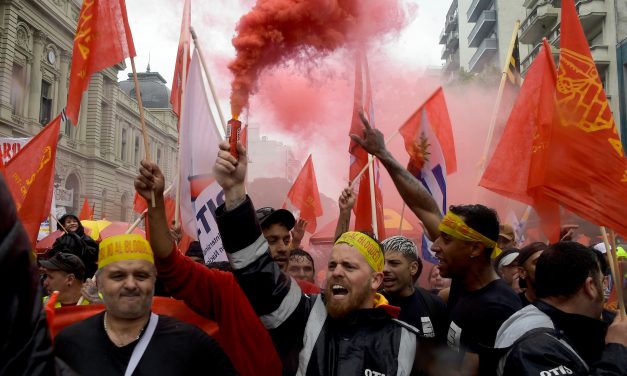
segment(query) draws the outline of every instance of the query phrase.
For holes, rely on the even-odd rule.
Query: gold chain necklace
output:
[[[105,312],[104,318],[103,323],[104,321],[104,329],[110,340],[118,347],[122,347],[127,345],[138,340],[140,337],[144,329],[143,326],[140,330],[136,338],[129,342],[125,344],[115,342],[113,339],[111,334],[108,329],[107,324],[107,313]]]

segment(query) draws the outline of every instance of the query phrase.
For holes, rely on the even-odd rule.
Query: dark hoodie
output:
[[[17,217],[16,211],[11,194],[6,186],[0,172],[0,242],[0,314],[0,375],[55,375],[55,370],[51,344],[43,311],[40,287],[38,281],[38,274],[34,264],[31,259],[31,247],[29,239]]]
[[[69,232],[64,234],[55,241],[52,248],[48,253],[48,257],[51,257],[60,252],[70,253],[79,257],[85,265],[86,269],[86,278],[92,278],[97,269],[98,245],[92,238],[85,234],[85,230],[78,217],[72,214],[66,214],[59,219],[57,226],[59,230],[64,231],[60,224],[65,222],[66,218],[75,218],[78,222],[78,229],[74,232]]]

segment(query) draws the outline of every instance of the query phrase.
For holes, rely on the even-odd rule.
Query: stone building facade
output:
[[[95,206],[95,217],[113,220],[133,220],[132,203],[134,195],[133,180],[137,173],[139,162],[145,155],[135,91],[128,82],[118,83],[117,74],[126,67],[122,63],[93,75],[88,89],[83,96],[78,124],[72,127],[69,123],[62,127],[56,160],[55,185],[57,208],[62,211],[78,213],[85,197]],[[0,137],[29,137],[35,135],[64,108],[67,97],[73,40],[81,3],[76,0],[0,0]],[[177,118],[169,106],[169,92],[162,77],[149,71],[138,75],[146,109],[145,114],[151,158],[161,166],[168,181],[172,181],[177,149]]]

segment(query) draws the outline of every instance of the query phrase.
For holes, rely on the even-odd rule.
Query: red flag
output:
[[[314,234],[317,226],[316,218],[323,215],[323,211],[321,203],[313,163],[311,154],[300,172],[292,187],[288,193],[287,198],[291,201],[292,205],[300,210],[300,218],[308,221],[308,225],[305,231]]]
[[[479,184],[484,187],[500,194],[533,206],[542,219],[546,235],[554,242],[559,236],[559,208],[556,202],[544,196],[541,187],[543,153],[547,147],[543,140],[553,126],[554,118],[554,97],[556,77],[550,46],[546,42],[532,63],[501,138]]]
[[[58,138],[61,121],[61,114],[46,126],[29,142],[21,150],[6,166],[5,174],[7,184],[15,202],[19,218],[28,234],[34,249],[41,222],[49,216],[52,198],[54,177],[54,170]]]
[[[378,234],[376,234],[373,228],[372,211],[370,188],[370,171],[367,169],[360,179],[359,188],[355,206],[354,208],[355,214],[355,230],[367,232],[374,234],[380,241],[386,238],[384,217],[383,213],[382,194],[380,188],[380,177],[378,173],[379,165],[378,161],[374,161],[375,181],[374,187],[375,189],[375,194],[376,217]]]
[[[546,195],[556,200],[567,209],[596,224],[611,228],[620,233],[627,233],[627,223],[624,219],[624,211],[627,200],[627,161],[612,113],[575,8],[573,0],[563,0],[562,4],[560,60],[556,94],[559,123],[544,140],[548,144],[543,184]]]
[[[136,192],[134,197],[133,206],[133,210],[138,214],[140,214],[147,210],[147,201]]]
[[[372,96],[366,59],[365,55],[359,51],[357,58],[355,72],[354,104],[350,130],[349,135],[354,134],[363,137],[364,128],[360,116],[360,112],[364,112],[365,116],[369,119],[371,126],[374,126],[374,121],[372,101]],[[349,181],[353,181],[368,162],[368,154],[364,149],[351,139],[349,146],[350,160]],[[366,90],[364,94],[364,80],[366,83]]]
[[[184,82],[184,75],[186,78],[190,63],[190,39],[191,11],[191,0],[185,0],[181,28],[179,43],[177,53],[175,69],[172,84],[172,88],[170,102],[172,105],[172,110],[180,117],[181,102],[181,98]]]
[[[92,74],[120,62],[126,58],[136,56],[130,28],[128,22],[124,0],[84,0],[80,13],[74,43],[69,87],[66,110],[66,114],[73,124],[77,124],[82,94],[87,88]]]
[[[82,207],[79,214],[79,219],[82,220],[88,220],[92,219],[92,214],[90,210],[88,199],[89,198],[85,197],[84,200]]]
[[[92,206],[90,213],[90,220],[94,220],[95,212],[95,202]],[[103,214],[103,218],[104,220],[104,216]]]
[[[385,230],[383,218],[383,209],[378,162],[373,165],[375,185],[374,189],[378,234],[374,234],[371,205],[372,201],[370,193],[370,175],[367,170],[355,185],[358,191],[357,201],[354,210],[356,218],[355,229],[372,233],[379,239],[385,239]],[[357,54],[355,73],[354,105],[350,133],[363,137],[364,128],[360,116],[362,111],[372,127],[375,127],[374,110],[371,85],[367,60],[365,53],[361,49]],[[349,178],[352,183],[368,162],[368,153],[358,144],[351,140],[349,145],[350,163]]]

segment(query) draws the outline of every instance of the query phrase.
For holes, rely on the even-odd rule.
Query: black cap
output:
[[[74,274],[77,279],[84,281],[85,279],[85,266],[81,259],[77,256],[73,254],[60,252],[56,254],[51,258],[46,260],[41,260],[40,265],[45,268],[51,270],[60,270],[65,272]]]
[[[541,242],[534,242],[520,249],[518,258],[517,259],[519,266],[523,266],[524,263],[534,254],[538,252],[546,250],[548,247],[547,245]]]
[[[280,209],[276,210],[270,207],[264,207],[257,210],[256,211],[257,218],[262,228],[267,228],[274,224],[278,223],[283,224],[287,226],[288,230],[290,230],[294,227],[296,223],[296,219],[291,212],[285,209]]]

